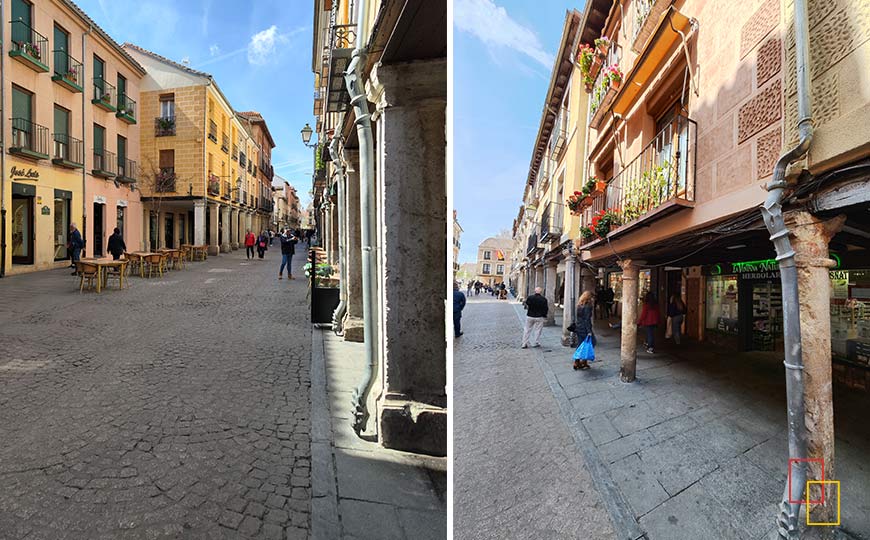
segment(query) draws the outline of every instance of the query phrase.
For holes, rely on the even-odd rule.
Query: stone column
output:
[[[556,300],[556,292],[557,270],[557,265],[555,261],[550,263],[547,263],[544,269],[545,273],[545,286],[544,295],[548,303],[549,308],[547,314],[545,326],[555,326]]]
[[[166,233],[165,212],[157,212],[157,224],[158,228],[157,237],[157,248],[163,248],[167,247],[165,244]]]
[[[245,214],[244,218],[245,224],[245,231],[251,230],[256,236],[257,232],[258,231],[254,231],[253,227],[251,211],[246,211]]]
[[[210,244],[208,248],[209,255],[216,255],[220,253],[219,237],[218,232],[218,204],[214,203],[208,203],[209,207],[209,228]]]
[[[792,233],[798,275],[801,340],[804,374],[805,423],[807,429],[808,447],[807,458],[823,459],[825,480],[838,479],[835,466],[835,442],[832,388],[830,304],[831,290],[829,271],[836,263],[829,258],[829,241],[842,227],[846,219],[845,214],[825,221],[803,211],[787,214],[788,226]],[[835,485],[825,486],[824,505],[812,505],[812,520],[816,522],[832,522],[836,520],[838,492]],[[808,479],[821,480],[821,468],[818,462],[810,462],[808,468]],[[820,491],[817,486],[809,496],[810,500],[820,500]]]
[[[595,272],[585,266],[581,271],[581,292],[590,292],[594,294],[596,289],[596,276]]]
[[[576,257],[574,253],[570,251],[562,252],[565,257],[565,279],[563,305],[564,305],[562,327],[562,346],[570,346],[571,334],[567,329],[572,323],[574,319],[574,314],[578,298],[575,295],[576,288],[575,284],[576,276],[575,269],[576,261]]]
[[[526,290],[527,284],[526,279],[526,271],[524,267],[519,269],[519,282],[517,288],[517,295],[520,302],[524,301],[526,297]]]
[[[230,249],[234,250],[238,249],[239,245],[239,237],[238,218],[239,210],[233,207],[230,210],[229,226],[228,230],[230,231],[229,240],[230,238]]]
[[[345,341],[363,342],[362,265],[360,208],[360,190],[358,166],[359,155],[357,150],[347,150],[343,151],[346,164],[346,176],[347,194],[345,203],[347,208],[347,313],[343,327]]]
[[[619,263],[623,270],[622,279],[621,358],[620,379],[624,382],[633,382],[636,377],[637,331],[637,303],[639,267],[638,263],[629,259],[624,259]]]
[[[381,268],[382,300],[382,395],[378,400],[379,440],[385,447],[446,456],[447,417],[445,316],[447,271],[446,146],[447,65],[445,60],[431,60],[379,66],[372,79],[380,114],[377,124],[379,190],[382,225],[379,236],[382,241]]]
[[[231,248],[230,237],[231,232],[230,213],[230,207],[226,205],[221,205],[221,215],[222,237],[220,240],[220,250],[225,253],[229,252]]]
[[[244,248],[244,236],[245,232],[244,229],[243,216],[243,212],[239,209],[234,209],[234,216],[233,218],[234,228],[236,232],[235,239],[236,248]]]
[[[206,202],[203,200],[196,200],[194,203],[194,243],[199,246],[206,244]]]

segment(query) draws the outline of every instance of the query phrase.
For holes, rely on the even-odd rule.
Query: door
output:
[[[105,128],[94,123],[93,133],[94,163],[94,169],[100,171],[108,171],[109,169],[103,158],[104,154],[105,136]]]
[[[25,196],[13,194],[12,203],[12,264],[33,264],[34,260],[33,252],[34,248],[33,238],[34,236],[34,198],[30,196]]]
[[[119,110],[126,108],[126,79],[118,73],[117,84],[117,91],[118,95],[117,100]]]
[[[98,57],[94,55],[93,61],[94,66],[93,71],[95,92],[94,93],[93,99],[102,99],[106,89],[104,82],[105,78],[105,66],[103,61]]]
[[[12,37],[13,43],[32,43],[32,35],[30,30],[32,26],[31,12],[32,10],[31,4],[23,0],[12,0]]]
[[[104,243],[103,239],[104,233],[104,205],[99,203],[94,203],[93,214],[93,257],[99,257],[103,256],[103,249]]]
[[[132,173],[132,171],[126,171],[126,143],[127,141],[125,137],[118,135],[117,138],[117,144],[118,174],[121,177],[129,177]]]
[[[69,258],[69,251],[67,246],[70,221],[71,207],[71,199],[72,193],[68,191],[55,190],[54,205],[54,216],[55,260],[63,260]]]
[[[174,248],[174,218],[173,214],[165,214],[165,234],[164,236],[165,244],[164,244],[166,248]]]
[[[63,51],[54,53],[54,72],[59,74],[66,75],[69,70],[69,60],[68,56],[69,50],[69,34],[59,26],[55,25],[54,28],[54,51]]]
[[[178,218],[179,222],[178,225],[178,229],[179,249],[182,244],[186,243],[186,220],[184,214],[179,214]]]
[[[69,111],[56,105],[54,107],[54,133],[53,137],[54,145],[54,157],[62,159],[67,161],[71,161],[70,156],[69,140],[68,136],[69,130]]]

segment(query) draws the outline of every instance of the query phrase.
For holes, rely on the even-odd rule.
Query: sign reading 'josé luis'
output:
[[[17,168],[18,167],[12,166],[10,176],[14,179],[25,179],[38,180],[39,176],[39,172],[31,168],[26,170]]]

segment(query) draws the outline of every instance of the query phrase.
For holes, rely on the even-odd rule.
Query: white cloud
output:
[[[214,57],[220,54],[221,51],[219,46],[216,44],[214,44],[209,47],[209,52],[211,57]]]
[[[533,31],[512,19],[504,8],[497,5],[491,0],[455,0],[454,7],[454,24],[458,29],[474,35],[490,48],[503,47],[512,49],[525,55],[543,65],[548,71],[553,67],[553,56],[545,51],[540,41]]]
[[[252,64],[257,65],[265,65],[271,62],[278,53],[277,45],[286,44],[289,40],[288,35],[280,34],[276,25],[273,25],[267,29],[259,32],[251,37],[247,50],[248,61]]]

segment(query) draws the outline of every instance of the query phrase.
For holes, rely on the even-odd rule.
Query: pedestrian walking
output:
[[[265,230],[260,232],[260,234],[257,240],[257,250],[259,259],[263,259],[265,252],[268,248],[268,236]]]
[[[112,235],[108,238],[107,247],[107,251],[112,254],[113,260],[118,260],[122,254],[126,251],[126,246],[123,237],[120,232],[120,228],[115,227]]]
[[[591,292],[587,290],[581,294],[576,307],[575,318],[575,332],[578,337],[578,343],[582,343],[587,336],[591,336],[593,347],[597,345],[597,341],[593,329],[593,314],[594,310],[593,303],[593,296]],[[574,360],[573,370],[589,369],[588,361],[584,360]]]
[[[274,235],[273,231],[270,229],[266,232],[268,232],[269,244],[269,246],[273,245]]]
[[[75,223],[70,223],[70,231],[68,243],[68,247],[71,253],[71,268],[76,268],[76,263],[80,260],[81,252],[84,247],[84,242],[80,233]],[[72,275],[76,275],[76,271],[72,271]]]
[[[479,296],[482,285],[479,281],[476,281],[474,284],[475,296]]]
[[[646,351],[649,353],[654,353],[654,347],[655,329],[659,323],[660,315],[659,308],[655,296],[652,292],[648,292],[645,296],[640,316],[638,320],[638,326],[643,326],[646,330]]]
[[[521,348],[525,349],[529,347],[530,341],[532,347],[540,347],[540,337],[548,312],[548,303],[545,297],[541,295],[542,290],[540,287],[536,287],[533,294],[528,297],[525,302],[527,313],[524,329]]]
[[[256,238],[249,228],[247,230],[245,237],[246,255],[247,259],[251,260],[254,256],[254,249],[256,242]]]
[[[461,320],[462,312],[466,304],[466,297],[461,291],[458,282],[454,282],[453,301],[453,311],[454,333],[455,339],[464,334],[461,330]]]
[[[677,345],[681,344],[682,325],[686,311],[686,306],[679,295],[675,294],[671,296],[668,308],[668,318],[667,323],[666,338],[672,337]]]
[[[501,300],[507,299],[507,294],[506,285],[503,283],[499,284],[498,297]]]
[[[294,279],[292,275],[292,257],[295,253],[295,247],[298,241],[295,235],[288,230],[284,230],[284,234],[280,235],[279,238],[281,245],[282,261],[279,270],[279,280],[283,278],[283,272],[286,264],[287,269],[288,279]]]
[[[467,284],[467,289],[466,296],[470,297],[473,289],[473,282],[469,281]]]
[[[614,305],[615,293],[613,287],[608,287],[604,293],[605,309],[608,319],[614,315]]]

